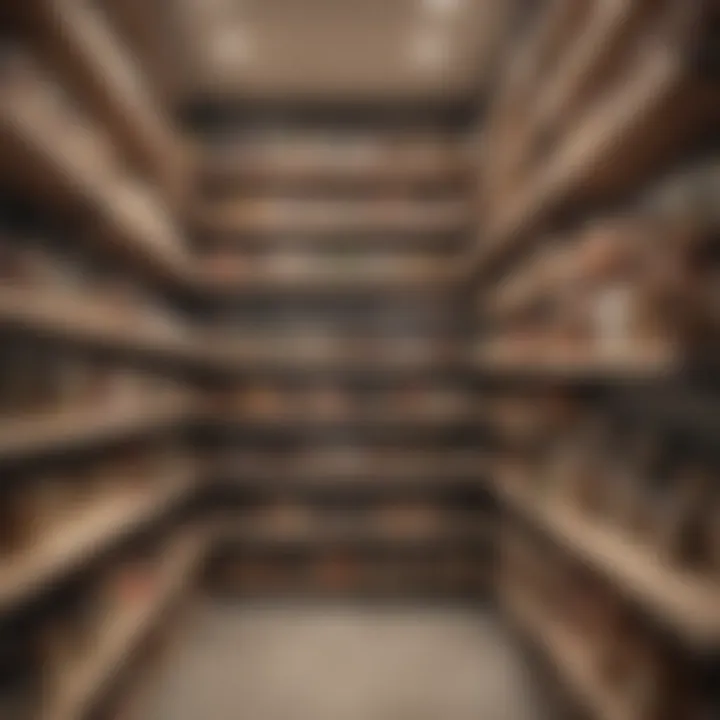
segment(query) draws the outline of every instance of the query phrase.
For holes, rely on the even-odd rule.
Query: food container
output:
[[[667,490],[659,500],[656,508],[654,537],[659,552],[666,562],[696,567],[700,564],[704,550],[703,545],[703,521],[708,503],[712,501],[714,478],[702,467],[686,465],[675,470],[672,474]]]

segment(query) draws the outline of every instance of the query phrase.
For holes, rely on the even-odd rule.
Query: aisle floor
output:
[[[540,720],[539,703],[528,667],[493,615],[469,610],[386,606],[303,605],[267,606],[239,605],[205,602],[197,612],[182,641],[167,662],[156,689],[144,704],[141,720],[410,720]]]

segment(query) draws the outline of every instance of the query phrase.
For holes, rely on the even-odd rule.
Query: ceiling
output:
[[[480,89],[505,24],[508,0],[171,0],[175,12],[174,23],[182,43],[184,59],[182,90],[186,95],[280,100],[305,99],[408,99],[425,101],[470,96]]]

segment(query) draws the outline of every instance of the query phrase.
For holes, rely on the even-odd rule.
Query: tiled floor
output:
[[[169,659],[154,692],[145,700],[140,720],[394,720],[537,720],[540,716],[528,668],[491,615],[464,610],[396,606],[364,607],[322,604],[261,606],[206,603],[201,607],[178,648]]]

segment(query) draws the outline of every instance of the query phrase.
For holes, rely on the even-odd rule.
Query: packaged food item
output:
[[[23,484],[23,478],[17,478],[17,482],[10,482],[0,490],[0,555],[4,558],[22,551],[38,538],[34,535],[35,528],[31,521],[33,517],[32,496]]]
[[[611,475],[612,494],[609,499],[608,516],[621,530],[640,537],[647,528],[648,518],[647,496],[648,487],[653,485],[654,481],[661,469],[663,442],[654,429],[642,430],[625,432],[626,440],[622,445],[619,437],[616,446],[617,450],[608,454],[608,471]]]
[[[634,718],[641,720],[652,720],[677,717],[675,713],[677,709],[677,674],[673,672],[671,663],[660,645],[649,634],[637,629],[629,629],[624,635],[615,658],[619,671],[614,691]]]
[[[436,529],[440,523],[437,510],[427,505],[415,504],[406,504],[382,508],[376,513],[375,522],[379,530],[400,538],[414,538],[426,535]]]
[[[659,552],[668,562],[697,567],[700,563],[703,553],[703,520],[707,503],[711,500],[714,486],[714,478],[702,465],[691,464],[677,467],[672,474],[668,490],[661,499],[657,508],[655,536]]]
[[[94,392],[95,380],[98,370],[80,356],[70,354],[62,355],[57,354],[54,359],[57,368],[58,404],[61,408],[70,410],[93,402],[97,400],[97,396]]]
[[[8,517],[7,539],[17,553],[35,545],[52,536],[57,526],[65,520],[67,486],[62,477],[56,474],[41,474],[37,476],[25,478],[9,487],[7,492],[5,513]]]
[[[158,581],[162,571],[155,552],[134,553],[115,564],[112,568],[108,569],[98,583],[96,590],[96,610],[99,628],[122,614],[147,605],[157,591]]]
[[[359,577],[359,567],[357,561],[352,557],[339,551],[320,558],[317,563],[315,574],[317,584],[322,591],[337,592],[347,592],[356,588]]]
[[[260,527],[273,536],[298,536],[306,533],[313,527],[312,516],[307,507],[291,502],[282,502],[269,508],[260,522]]]
[[[311,415],[316,415],[329,418],[342,416],[349,411],[349,399],[346,393],[342,389],[333,387],[323,387],[310,390],[305,397],[305,404],[308,411]]]
[[[249,416],[272,417],[282,416],[284,414],[288,414],[289,410],[286,397],[277,388],[270,386],[252,386],[240,392],[242,408]]]
[[[29,491],[32,497],[28,500],[33,506],[31,526],[36,537],[51,537],[58,528],[67,527],[67,523],[71,518],[74,508],[72,501],[72,489],[75,479],[73,475],[57,471],[50,471],[33,477],[29,485]]]
[[[68,680],[91,654],[96,636],[90,631],[92,612],[90,594],[83,595],[75,592],[69,596],[62,597],[49,616],[42,621],[38,633],[39,653],[42,659],[42,671],[43,695],[50,704],[66,690]]]
[[[207,277],[221,283],[234,282],[241,283],[248,278],[252,277],[253,272],[257,269],[256,261],[232,248],[221,248],[207,254],[202,261],[202,265]]]

